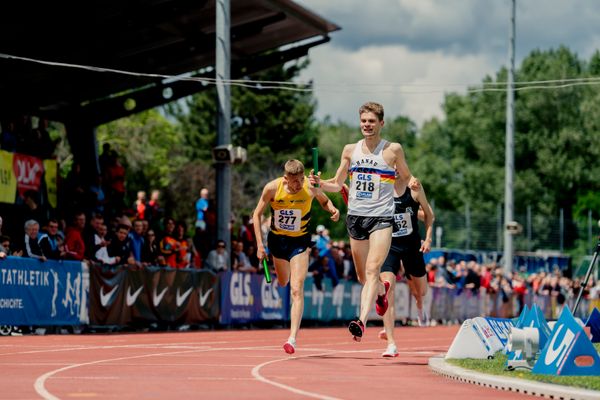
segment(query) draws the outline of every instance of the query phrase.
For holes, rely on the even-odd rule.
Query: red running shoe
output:
[[[388,308],[388,302],[387,295],[390,287],[390,283],[388,281],[384,281],[385,292],[383,295],[379,295],[377,296],[376,305],[376,311],[378,315],[383,316],[386,312]]]
[[[349,331],[353,335],[353,339],[358,342],[360,342],[364,332],[365,328],[363,323],[359,318],[355,318],[357,319],[351,321],[348,327]]]
[[[294,354],[295,352],[296,343],[295,339],[290,338],[283,346],[284,351],[288,354]]]

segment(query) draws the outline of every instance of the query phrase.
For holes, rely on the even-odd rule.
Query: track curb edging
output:
[[[497,389],[532,395],[553,399],[570,400],[600,400],[600,391],[596,391],[571,387],[562,386],[554,384],[544,383],[508,377],[485,374],[466,369],[449,364],[445,362],[443,355],[429,358],[428,364],[430,369],[434,372],[440,375],[463,382]]]

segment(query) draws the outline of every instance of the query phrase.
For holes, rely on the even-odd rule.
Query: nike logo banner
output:
[[[217,276],[209,271],[189,270],[177,270],[168,268],[148,267],[142,270],[133,270],[126,268],[110,268],[90,266],[90,323],[96,325],[127,325],[135,322],[137,326],[145,321],[149,324],[156,322],[175,322],[183,324],[195,324],[218,319],[220,307]]]

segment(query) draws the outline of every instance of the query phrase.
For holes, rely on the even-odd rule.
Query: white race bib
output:
[[[301,209],[280,209],[278,210],[274,210],[275,212],[274,219],[275,217],[275,225],[278,230],[294,232],[300,231],[301,221]]]
[[[378,200],[379,196],[380,184],[381,177],[377,174],[365,173],[354,173],[352,177],[350,197],[356,199],[361,199]]]
[[[413,231],[412,221],[410,213],[406,212],[404,213],[394,214],[394,218],[397,230],[393,234],[394,237],[399,237],[406,236],[410,235]]]

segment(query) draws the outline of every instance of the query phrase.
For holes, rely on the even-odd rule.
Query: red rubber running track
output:
[[[427,366],[429,357],[447,351],[459,327],[400,327],[395,332],[400,357],[391,359],[381,358],[387,344],[376,337],[380,328],[369,327],[361,343],[354,343],[345,328],[301,329],[296,353],[291,357],[281,349],[289,331],[283,329],[117,334],[60,335],[11,337],[0,338],[1,399],[190,399],[346,399],[369,400],[394,399],[524,399],[525,395],[462,383],[433,374]]]

